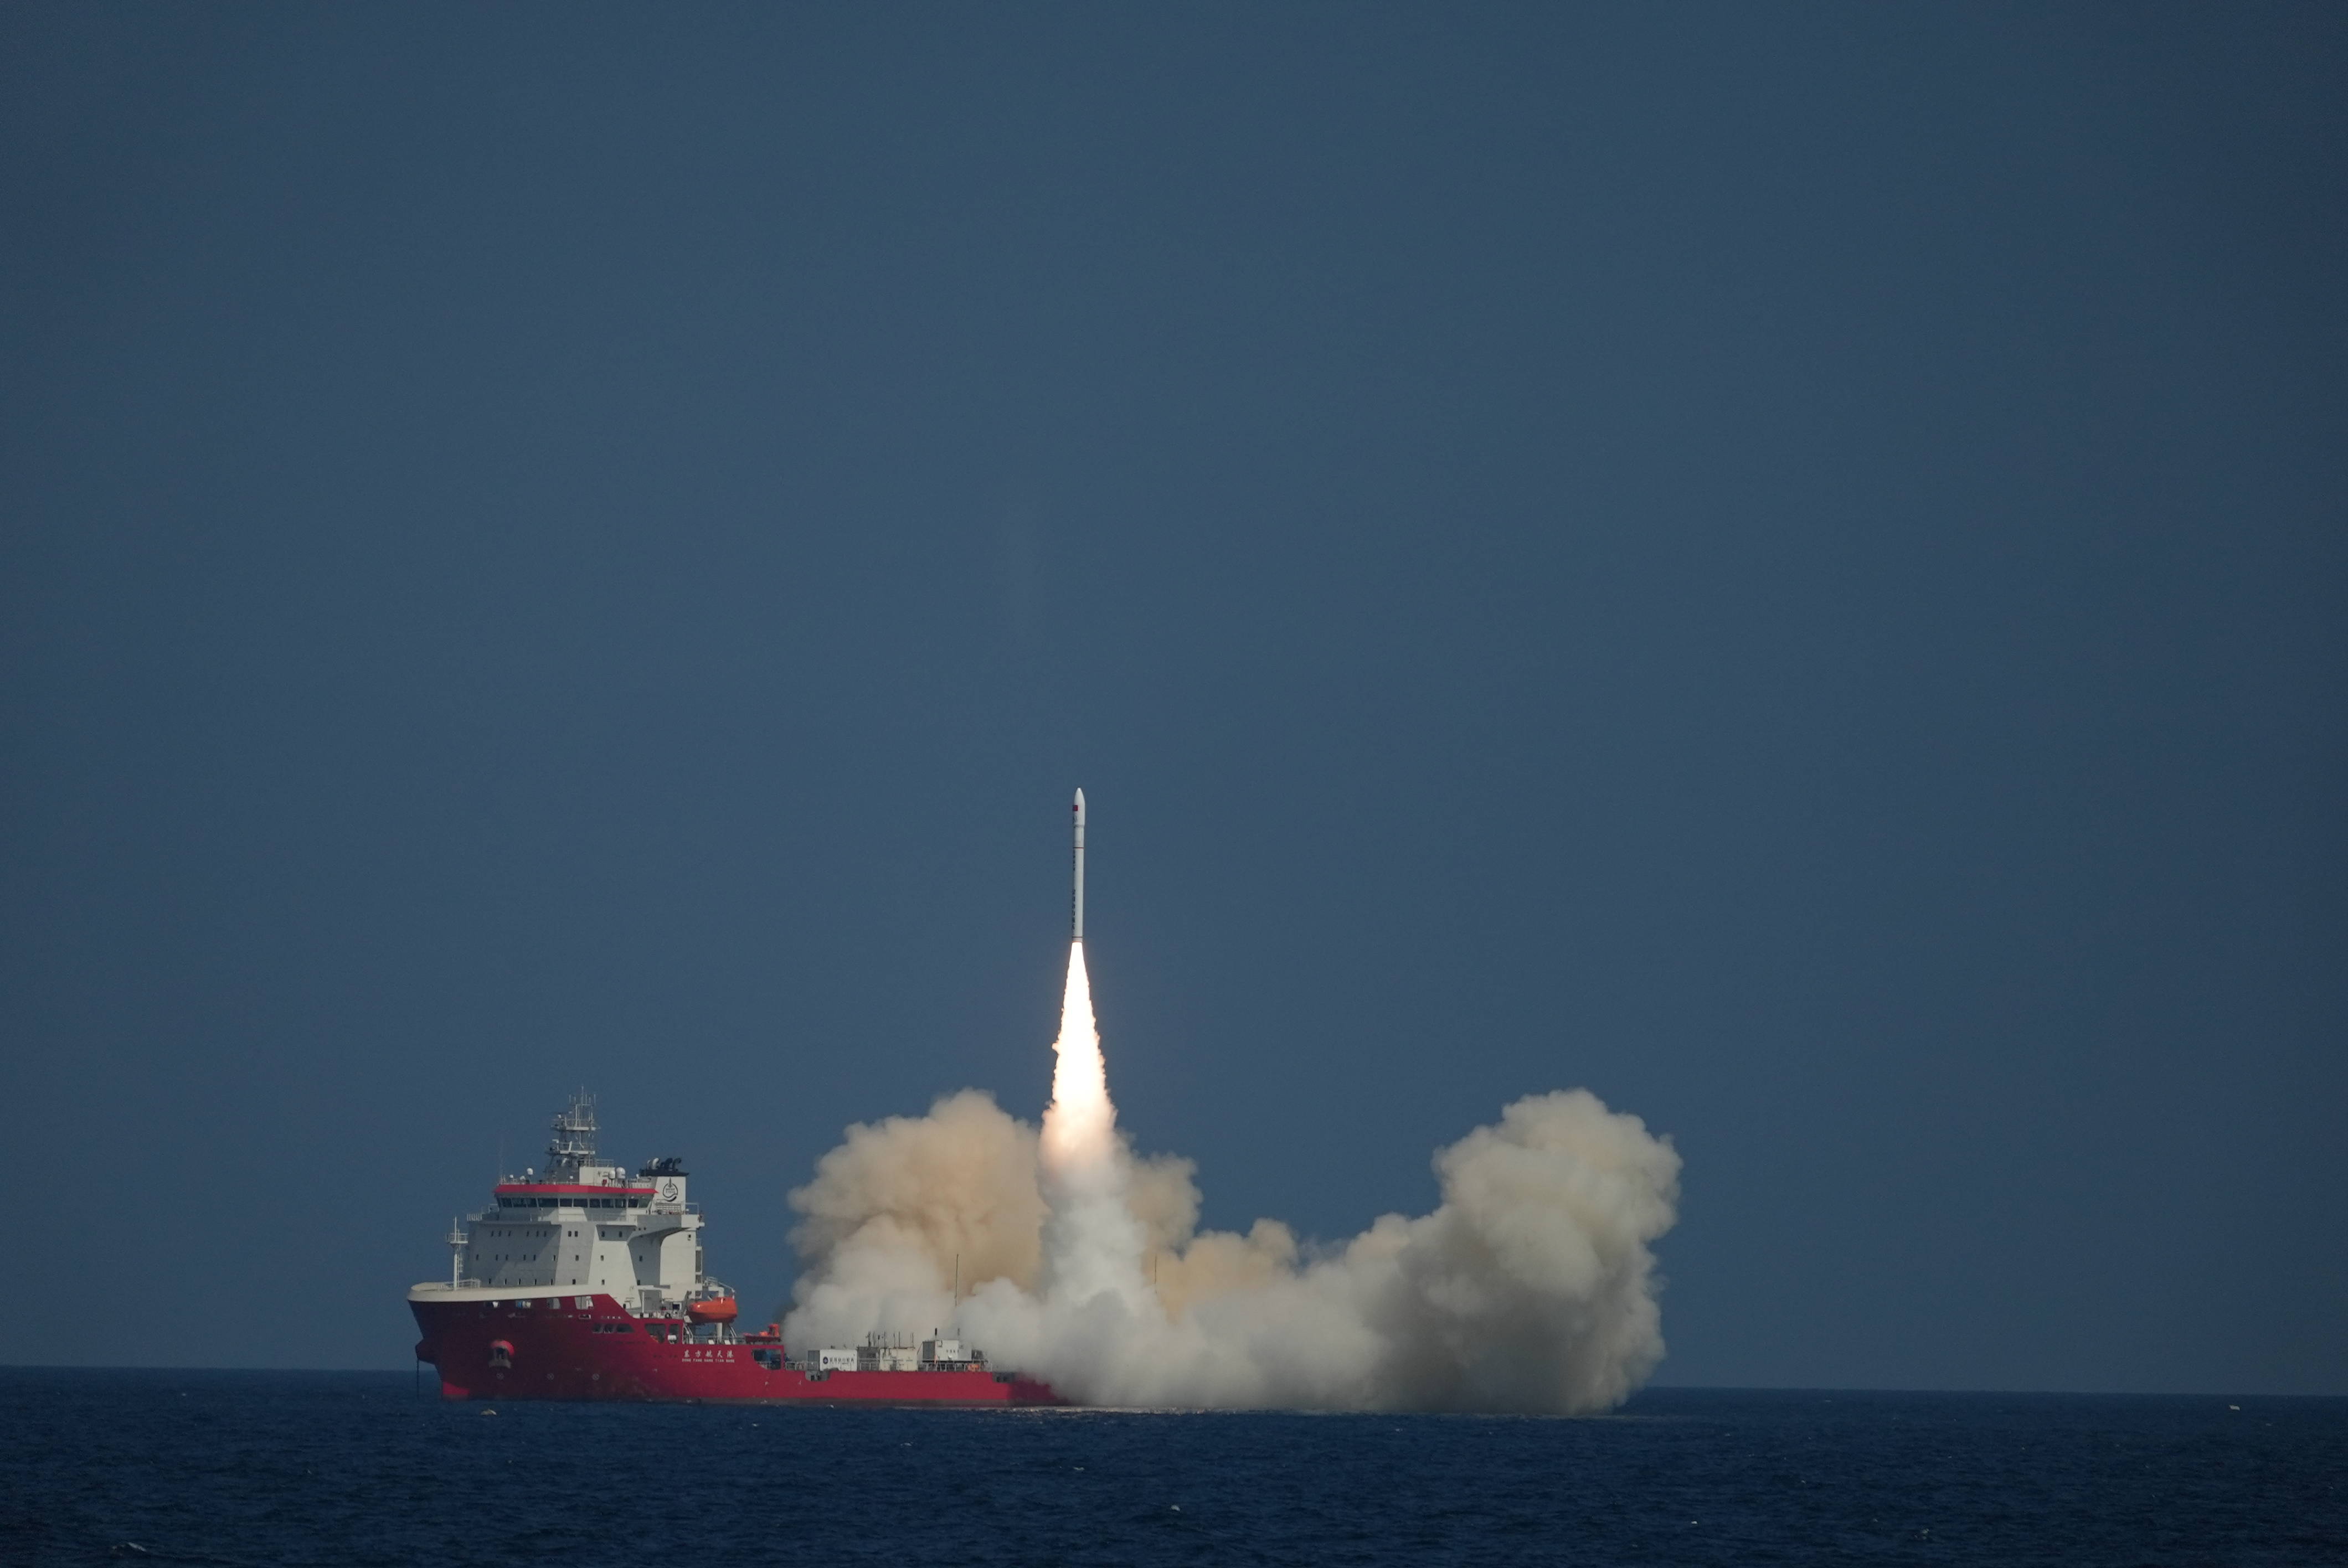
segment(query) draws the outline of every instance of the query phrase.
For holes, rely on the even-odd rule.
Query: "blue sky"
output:
[[[15,8],[0,26],[0,1099],[12,1163],[69,1213],[19,1257],[9,1359],[72,1364],[404,1366],[404,1290],[446,1266],[438,1236],[583,1082],[620,1155],[686,1154],[711,1214],[711,1266],[758,1301],[788,1289],[785,1194],[843,1127],[975,1084],[1030,1117],[1045,1100],[1062,951],[1066,793],[1092,803],[1089,945],[1114,1091],[1139,1143],[1196,1157],[1210,1223],[1340,1235],[1434,1198],[1428,1155],[1523,1093],[1582,1084],[1673,1137],[1687,1162],[1683,1224],[1663,1245],[1673,1383],[2348,1393],[2341,712],[2348,27],[2323,7],[942,7]]]

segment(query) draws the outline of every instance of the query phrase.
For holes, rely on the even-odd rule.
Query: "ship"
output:
[[[632,1173],[599,1157],[595,1101],[582,1091],[554,1116],[544,1173],[533,1167],[497,1182],[490,1205],[452,1224],[450,1277],[413,1286],[407,1299],[422,1337],[414,1354],[438,1369],[442,1397],[454,1400],[558,1399],[992,1407],[1062,1404],[1045,1382],[990,1365],[985,1353],[942,1328],[922,1337],[874,1329],[860,1345],[819,1347],[794,1355],[775,1323],[746,1333],[734,1291],[705,1272],[701,1207],[688,1198],[689,1175],[680,1157],[653,1158]]]

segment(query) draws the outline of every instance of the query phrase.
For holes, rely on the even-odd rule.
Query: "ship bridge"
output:
[[[687,1301],[724,1291],[705,1276],[699,1207],[688,1200],[688,1172],[674,1156],[653,1159],[634,1172],[600,1159],[594,1099],[582,1091],[553,1118],[545,1173],[531,1168],[496,1184],[490,1206],[475,1213],[451,1233],[453,1290],[499,1295],[510,1290],[590,1289],[608,1294],[639,1316],[668,1316],[682,1312]]]

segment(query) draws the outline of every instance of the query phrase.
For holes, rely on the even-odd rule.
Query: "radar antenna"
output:
[[[592,1162],[597,1155],[597,1125],[594,1097],[582,1089],[572,1097],[567,1107],[551,1120],[552,1136],[547,1151],[551,1168],[570,1167],[574,1173],[579,1166]]]

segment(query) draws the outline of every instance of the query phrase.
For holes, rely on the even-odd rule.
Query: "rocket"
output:
[[[1086,830],[1086,804],[1083,791],[1079,787],[1075,794],[1073,804],[1073,861],[1072,940],[1080,944],[1084,934],[1085,835]]]

